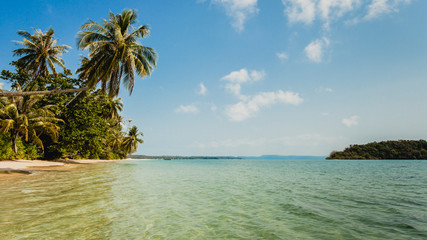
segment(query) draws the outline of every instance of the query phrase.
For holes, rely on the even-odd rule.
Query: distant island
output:
[[[398,159],[413,160],[417,159],[420,160],[427,160],[427,141],[423,140],[400,140],[396,141],[389,141],[375,142],[362,145],[351,145],[343,151],[333,151],[327,159],[369,159],[373,160],[388,159],[393,159],[400,160]]]
[[[223,156],[181,156],[163,155],[159,156],[141,155],[132,155],[129,157],[136,159],[242,159],[241,157]]]

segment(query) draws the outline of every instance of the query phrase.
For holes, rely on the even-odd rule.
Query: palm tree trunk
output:
[[[24,85],[22,89],[22,91],[25,91],[28,86],[29,86],[31,82],[35,81],[35,79],[37,79],[39,75],[40,71],[39,70],[33,75],[32,79],[25,84]]]
[[[81,91],[77,93],[70,101],[65,104],[65,108],[66,107],[74,101],[83,91]]]
[[[12,144],[13,150],[15,154],[15,159],[17,159],[17,145],[18,133],[15,133],[12,140]]]
[[[84,88],[73,89],[55,90],[37,91],[31,91],[7,92],[0,92],[0,97],[5,96],[19,96],[38,95],[59,94],[63,93],[80,92],[85,91],[89,89],[88,87],[82,87]]]

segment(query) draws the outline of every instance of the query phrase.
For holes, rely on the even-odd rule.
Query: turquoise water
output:
[[[89,165],[84,165],[68,171],[52,172],[38,172],[33,175],[4,179],[0,183],[0,239],[427,239],[427,161],[338,161],[316,160],[174,160],[170,161],[152,160]]]

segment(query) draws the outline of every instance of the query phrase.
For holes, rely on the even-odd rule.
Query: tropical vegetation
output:
[[[18,35],[23,37],[23,41],[15,41],[21,47],[13,51],[13,55],[19,58],[9,64],[16,69],[1,71],[0,78],[10,85],[11,91],[0,90],[0,159],[38,159],[78,158],[109,159],[125,158],[128,154],[136,152],[138,145],[143,143],[142,135],[136,126],[126,127],[122,116],[123,104],[117,96],[122,82],[131,94],[135,84],[135,73],[141,77],[148,77],[156,65],[157,54],[154,49],[140,45],[139,41],[150,34],[147,24],[134,29],[132,25],[136,22],[137,14],[135,10],[125,10],[120,14],[115,15],[110,12],[108,19],[99,24],[93,21],[83,24],[78,35],[78,49],[88,50],[88,57],[83,57],[77,72],[78,77],[74,77],[61,57],[70,47],[66,45],[58,45],[58,40],[54,38],[54,31],[51,27],[45,32],[34,28],[34,34],[24,31],[18,31]],[[62,71],[58,71],[58,65]]]
[[[83,58],[81,66],[77,71],[81,79],[87,79],[87,83],[90,88],[96,87],[97,83],[101,82],[102,90],[112,97],[118,96],[122,79],[127,89],[132,93],[134,87],[135,77],[135,73],[141,77],[149,76],[156,65],[157,53],[151,48],[138,44],[138,40],[146,37],[150,34],[149,27],[145,25],[137,27],[133,32],[133,28],[132,24],[136,23],[137,15],[136,10],[125,10],[120,14],[115,15],[110,12],[108,19],[99,24],[94,21],[90,20],[85,24],[81,26],[81,30],[78,34],[78,45],[79,49],[89,50],[89,58]]]
[[[32,35],[26,31],[20,30],[17,35],[24,37],[23,41],[15,41],[18,45],[22,45],[23,47],[12,51],[15,56],[23,56],[18,59],[19,65],[23,66],[26,71],[31,74],[31,80],[26,85],[30,82],[35,80],[39,76],[47,76],[49,72],[48,69],[49,67],[55,75],[56,71],[55,65],[58,65],[65,70],[64,61],[60,56],[64,53],[68,51],[71,47],[67,45],[56,45],[58,39],[53,39],[54,31],[51,27],[45,33],[38,29],[34,29],[35,33]]]
[[[372,160],[381,159],[427,159],[427,141],[423,140],[400,140],[396,141],[391,141],[375,142],[362,145],[351,145],[343,151],[333,151],[327,159],[374,159]]]

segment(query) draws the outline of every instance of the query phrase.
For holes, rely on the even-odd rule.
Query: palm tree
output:
[[[37,107],[36,103],[43,97],[39,96],[34,96],[24,97],[21,96],[17,97],[0,97],[0,130],[4,133],[10,133],[10,137],[12,142],[12,147],[15,154],[16,155],[18,151],[17,146],[17,140],[22,137],[26,141],[30,141],[39,147],[44,150],[40,135],[45,134],[49,136],[54,141],[56,141],[58,137],[59,128],[55,123],[63,122],[61,119],[55,118],[54,114],[50,109],[53,105],[49,105],[42,107]]]
[[[116,120],[120,117],[119,112],[121,112],[123,109],[123,104],[121,100],[121,98],[114,98],[107,95],[101,95],[98,99],[102,101],[103,103],[103,118],[106,119],[116,119]]]
[[[56,75],[56,70],[55,65],[59,65],[65,71],[64,60],[59,56],[68,51],[71,47],[67,45],[56,45],[58,39],[53,39],[54,31],[51,27],[45,32],[43,32],[39,29],[33,29],[35,33],[32,35],[26,31],[18,31],[18,35],[24,37],[23,41],[15,41],[18,45],[22,45],[23,47],[12,51],[15,56],[23,56],[18,59],[18,63],[22,65],[31,75],[32,77],[30,82],[36,80],[40,76],[47,76],[49,73],[48,68]],[[22,88],[25,90],[28,83]]]
[[[122,143],[122,150],[126,153],[133,153],[137,151],[138,143],[139,143],[143,144],[143,140],[138,138],[138,136],[143,136],[143,134],[138,132],[138,128],[136,126],[132,126],[129,130],[128,134],[124,139]]]
[[[120,14],[115,15],[111,12],[109,13],[108,20],[104,19],[102,25],[91,20],[81,26],[81,30],[78,34],[78,49],[89,50],[89,58],[82,58],[81,66],[77,71],[81,79],[86,79],[89,88],[94,88],[100,81],[102,90],[112,96],[118,96],[122,81],[132,95],[135,79],[135,73],[143,78],[149,76],[156,65],[157,54],[154,49],[139,44],[137,40],[145,38],[150,33],[148,25],[139,26],[135,29],[132,24],[136,23],[137,15],[135,10],[126,9]]]
[[[23,41],[14,41],[19,45],[24,46],[13,51],[14,56],[23,56],[16,61],[23,69],[29,73],[31,77],[28,82],[24,84],[23,88],[14,92],[4,91],[0,91],[0,96],[16,96],[39,95],[65,93],[86,91],[88,88],[86,87],[75,89],[54,90],[48,91],[21,91],[26,90],[30,83],[36,80],[40,76],[46,77],[49,73],[49,68],[55,75],[57,71],[54,65],[58,65],[65,70],[64,61],[60,56],[72,47],[65,45],[56,45],[58,39],[53,39],[54,30],[50,28],[45,33],[40,30],[33,29],[36,33],[32,35],[25,31],[18,31],[18,35],[23,36],[24,37]]]

